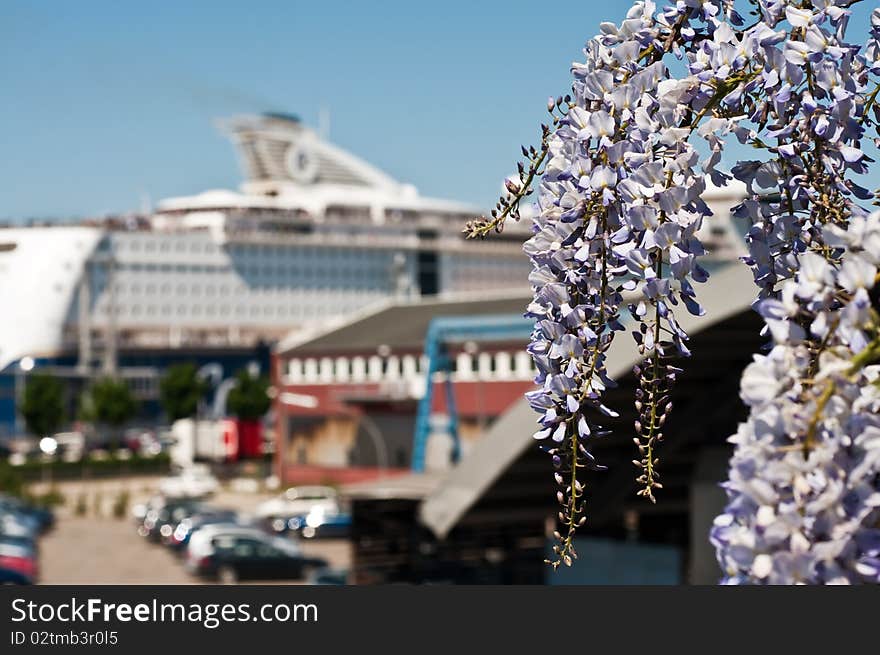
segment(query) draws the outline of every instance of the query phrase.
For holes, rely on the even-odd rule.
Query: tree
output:
[[[538,369],[538,389],[526,395],[540,417],[535,439],[552,458],[561,509],[552,566],[573,564],[573,536],[588,521],[584,505],[589,472],[603,469],[592,453],[595,437],[610,434],[599,422],[616,413],[602,401],[613,383],[605,366],[607,352],[629,313],[639,356],[635,405],[640,415],[632,434],[639,495],[653,503],[662,491],[659,468],[664,422],[671,409],[670,392],[680,369],[673,359],[688,357],[687,336],[675,316],[683,310],[702,316],[694,285],[709,279],[698,260],[704,251],[699,228],[712,211],[701,198],[708,179],[722,186],[734,177],[745,185],[747,196],[731,213],[748,224],[746,264],[752,272],[771,350],[745,369],[741,392],[751,414],[731,439],[735,447],[726,488],[730,502],[710,535],[728,583],[880,583],[880,556],[876,528],[880,521],[880,308],[875,287],[880,283],[880,214],[867,206],[879,195],[861,186],[872,159],[862,148],[880,136],[880,7],[873,10],[867,43],[858,46],[845,40],[853,1],[754,0],[748,22],[728,0],[670,2],[658,11],[653,2],[635,2],[621,26],[605,22],[584,50],[586,62],[574,64],[572,94],[550,100],[539,147],[521,149],[525,158],[490,216],[471,221],[465,230],[472,239],[501,231],[507,218],[519,219],[519,204],[540,180],[532,235],[523,248],[532,261],[534,300],[527,312],[537,322],[529,348]],[[754,149],[754,159],[741,159],[729,171],[722,168],[722,151],[732,138]]]
[[[194,363],[181,363],[169,367],[160,382],[160,400],[170,422],[194,416],[197,411],[199,402],[209,390],[209,383],[198,376],[198,369]]]
[[[125,381],[108,378],[104,378],[93,383],[84,394],[81,400],[80,411],[80,417],[84,420],[103,426],[109,427],[114,432],[137,414],[138,404]]]
[[[259,377],[253,377],[247,369],[240,369],[236,375],[236,383],[229,393],[227,401],[227,407],[230,414],[244,421],[258,420],[264,416],[271,406],[271,401],[268,395],[269,381],[265,376]]]
[[[57,432],[66,419],[66,412],[64,394],[64,385],[57,377],[44,373],[34,373],[28,377],[19,406],[19,410],[26,423],[28,430],[34,435],[42,437]]]

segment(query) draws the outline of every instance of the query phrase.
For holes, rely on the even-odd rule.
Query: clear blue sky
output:
[[[0,17],[0,219],[85,216],[139,208],[143,195],[155,200],[220,187],[234,188],[241,179],[232,147],[214,128],[214,119],[240,113],[274,110],[296,113],[315,127],[321,106],[330,111],[332,140],[428,194],[492,206],[503,177],[512,172],[521,142],[533,142],[547,96],[565,93],[570,85],[569,66],[602,20],[620,21],[630,0],[564,3],[561,13],[545,2],[449,1],[441,3],[381,2],[214,1],[210,2],[65,2],[3,0]],[[866,23],[868,10],[863,6],[855,22]]]

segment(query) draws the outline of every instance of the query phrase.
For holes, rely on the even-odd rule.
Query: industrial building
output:
[[[320,479],[341,481],[367,478],[383,473],[407,471],[413,462],[420,403],[430,403],[422,422],[433,437],[426,435],[420,468],[446,469],[456,446],[466,455],[480,435],[531,387],[535,371],[525,348],[531,325],[521,316],[530,298],[525,294],[485,294],[390,302],[314,336],[295,335],[282,341],[273,354],[276,432],[276,472],[285,484]],[[424,346],[432,323],[442,318],[474,324],[474,328],[458,338],[444,351],[447,367],[427,374],[432,361]],[[510,324],[505,330],[483,329],[483,323],[501,318]],[[443,441],[453,420],[458,444]],[[429,377],[432,397],[425,401]]]

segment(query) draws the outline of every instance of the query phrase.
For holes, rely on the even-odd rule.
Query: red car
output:
[[[23,549],[18,552],[14,552],[11,548],[3,547],[0,550],[0,568],[15,571],[21,574],[33,582],[37,580],[38,576],[38,564],[35,557],[31,554],[26,553]]]

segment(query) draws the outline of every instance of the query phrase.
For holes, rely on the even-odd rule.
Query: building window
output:
[[[383,360],[378,356],[371,356],[368,361],[368,378],[372,381],[377,381],[382,379],[383,373]]]
[[[514,361],[514,370],[515,376],[519,379],[528,379],[532,377],[532,360],[528,353],[520,351],[515,354]]]
[[[329,358],[322,358],[320,361],[320,370],[319,372],[321,382],[328,382],[328,383],[333,381],[333,360]]]
[[[342,357],[337,357],[335,363],[335,376],[338,381],[343,382],[347,382],[350,378],[349,362],[348,358]]]
[[[317,359],[309,358],[304,361],[304,381],[309,382],[316,382],[318,379],[318,364]]]
[[[297,383],[301,381],[303,377],[303,364],[301,360],[297,359],[291,359],[288,363],[288,377],[291,383]]]
[[[363,382],[366,378],[366,360],[362,357],[354,357],[351,362],[351,377],[353,382]]]
[[[495,355],[495,370],[497,378],[503,380],[510,379],[512,375],[512,359],[510,353],[506,352],[500,352]]]

